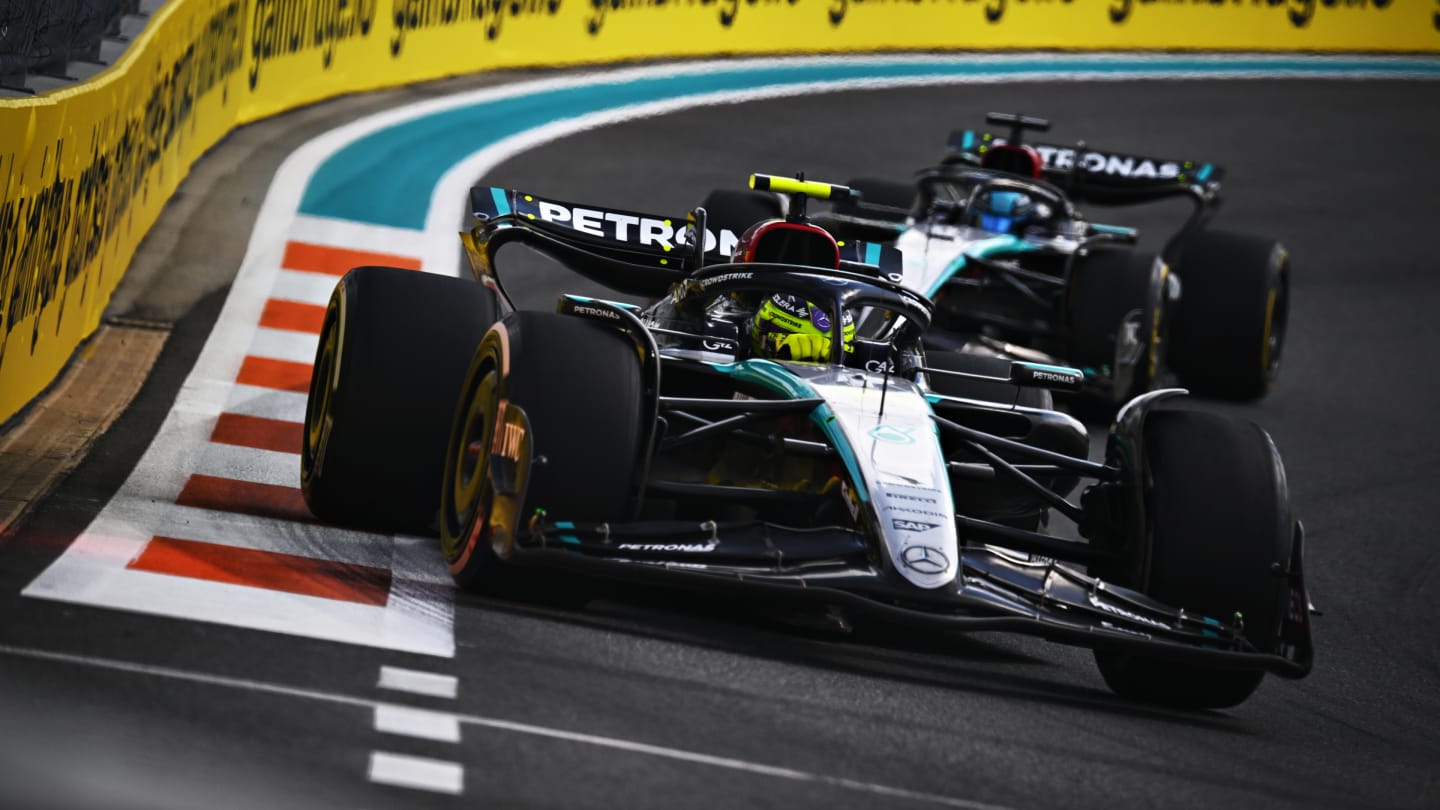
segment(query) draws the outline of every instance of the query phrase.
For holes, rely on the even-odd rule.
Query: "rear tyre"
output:
[[[1144,450],[1151,486],[1147,500],[1151,531],[1148,546],[1128,571],[1115,571],[1108,576],[1172,607],[1229,622],[1239,613],[1246,636],[1259,652],[1275,652],[1285,614],[1288,591],[1284,577],[1274,571],[1289,564],[1294,529],[1283,467],[1270,437],[1253,422],[1197,411],[1159,411],[1146,417]],[[1105,682],[1117,693],[1131,699],[1190,709],[1231,707],[1246,700],[1260,684],[1264,671],[1196,666],[1135,653],[1100,649],[1094,653]]]
[[[1269,392],[1279,372],[1288,316],[1289,278],[1289,255],[1279,242],[1244,234],[1201,231],[1188,237],[1177,246],[1175,264],[1181,280],[1181,296],[1173,321],[1167,353],[1169,363],[1186,387],[1198,395],[1244,401],[1260,398]]]
[[[1123,249],[1094,250],[1078,259],[1073,267],[1067,293],[1067,326],[1070,336],[1067,359],[1071,364],[1098,371],[1109,367],[1116,385],[1111,398],[1120,403],[1151,389],[1157,374],[1160,353],[1165,277],[1169,270],[1157,254]]]
[[[1042,388],[1017,386],[1011,383],[972,379],[931,373],[928,377],[931,390],[942,395],[1049,410],[1054,408],[1052,392]],[[930,351],[925,354],[925,365],[933,368],[995,377],[1008,378],[1012,361],[1005,358],[948,351]]]
[[[473,281],[386,267],[363,267],[350,270],[336,285],[325,314],[310,383],[301,453],[301,489],[309,509],[322,520],[376,529],[427,530],[436,513],[449,422],[471,355],[499,311],[493,291]]]
[[[642,445],[647,435],[641,424],[644,397],[641,363],[630,340],[612,327],[572,316],[538,312],[515,312],[493,327],[476,351],[455,410],[445,459],[440,514],[442,549],[455,581],[463,588],[493,592],[505,583],[504,565],[516,538],[527,534],[530,519],[539,509],[553,519],[587,522],[613,522],[629,518],[642,464]],[[498,461],[491,451],[507,443],[518,443],[518,476],[511,487],[494,466]],[[526,423],[523,432],[511,427],[498,443],[495,435],[513,408],[523,411]]]

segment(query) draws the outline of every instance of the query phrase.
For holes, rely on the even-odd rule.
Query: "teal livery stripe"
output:
[[[1060,366],[1024,361],[1019,361],[1026,367],[1037,370],[1051,371],[1066,374],[1083,373],[1079,368]]]
[[[714,364],[714,368],[739,380],[757,383],[793,399],[805,399],[818,398],[819,394],[808,382],[792,374],[778,363],[763,359],[750,359],[731,364]],[[849,474],[857,498],[862,501],[869,501],[869,495],[861,470],[860,464],[848,439],[838,425],[829,405],[821,403],[811,415],[811,420],[824,432],[839,455]]]
[[[511,209],[505,191],[499,188],[491,187],[492,198],[496,206],[497,216],[505,216],[511,213]]]
[[[1000,234],[991,238],[979,240],[969,244],[962,255],[956,257],[941,275],[937,277],[926,291],[926,295],[933,298],[944,285],[965,267],[967,255],[979,258],[988,258],[1009,253],[1017,253],[1033,251],[1036,247],[1012,235]]]

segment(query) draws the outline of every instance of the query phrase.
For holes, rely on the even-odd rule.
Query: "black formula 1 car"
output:
[[[1234,706],[1250,695],[1266,672],[1302,678],[1312,662],[1300,523],[1292,516],[1281,459],[1268,436],[1253,423],[1193,410],[1156,409],[1178,391],[1156,391],[1129,402],[1113,423],[1104,460],[1090,461],[1085,426],[1050,407],[1050,389],[1073,389],[1084,383],[1077,369],[927,349],[923,340],[933,315],[929,300],[890,278],[902,259],[891,246],[837,239],[806,217],[806,201],[853,195],[846,187],[756,175],[753,186],[788,195],[786,218],[721,224],[702,206],[678,218],[579,205],[500,188],[473,189],[474,228],[461,236],[477,282],[384,267],[353,268],[337,285],[326,314],[309,393],[302,460],[303,493],[312,512],[323,520],[372,528],[438,531],[445,559],[459,586],[484,591],[575,582],[575,574],[661,582],[693,589],[739,589],[786,604],[804,601],[831,612],[905,620],[944,631],[1010,630],[1092,648],[1107,683],[1126,697],[1188,707]],[[501,249],[523,244],[620,293],[655,300],[647,306],[561,294],[555,311],[516,311],[498,274]],[[778,358],[755,335],[755,313],[778,295],[799,299],[826,340],[811,363]],[[1074,521],[1084,541],[1045,532],[1052,512]],[[713,194],[709,206],[730,217],[744,212],[733,197]],[[846,332],[845,313],[869,312],[864,329]]]
[[[1163,384],[1171,372],[1194,394],[1247,401],[1267,394],[1279,371],[1288,309],[1289,261],[1287,251],[1274,240],[1206,228],[1219,204],[1220,166],[1023,141],[1024,132],[1048,130],[1047,120],[991,112],[986,122],[1010,127],[1007,136],[965,130],[951,135],[948,153],[938,166],[919,172],[913,184],[861,178],[849,182],[863,193],[860,201],[843,200],[818,221],[837,234],[893,242],[905,255],[903,283],[935,300],[935,327],[927,338],[928,344],[951,347],[984,345],[1017,357],[1070,364],[1082,368],[1091,398],[1118,403]],[[1179,197],[1193,201],[1195,211],[1158,254],[1136,249],[1137,230],[1086,221],[1076,204],[1129,205]]]

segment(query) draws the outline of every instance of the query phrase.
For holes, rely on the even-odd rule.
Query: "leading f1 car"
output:
[[[1160,404],[1184,393],[1160,390],[1127,403],[1111,427],[1103,460],[1089,460],[1086,428],[1051,407],[1049,390],[1080,386],[1083,376],[1073,368],[927,350],[922,341],[932,319],[931,301],[887,277],[902,259],[891,246],[837,239],[806,217],[806,201],[852,195],[847,187],[757,174],[751,183],[789,197],[789,215],[752,223],[723,195],[681,217],[577,205],[497,187],[472,190],[476,226],[462,235],[474,281],[382,267],[353,268],[339,283],[328,306],[310,388],[302,460],[303,492],[311,510],[323,520],[372,528],[435,531],[456,582],[482,593],[522,582],[553,589],[575,579],[533,575],[547,570],[708,590],[740,589],[760,600],[803,601],[854,616],[873,615],[949,631],[1008,630],[1092,648],[1107,684],[1126,697],[1188,707],[1230,707],[1248,698],[1266,673],[1302,678],[1312,662],[1300,524],[1291,511],[1283,466],[1271,439],[1253,423]],[[650,305],[561,294],[554,312],[515,309],[499,274],[502,250],[513,243],[546,253],[580,275]],[[1084,539],[1064,539],[1046,528],[1070,520]]]

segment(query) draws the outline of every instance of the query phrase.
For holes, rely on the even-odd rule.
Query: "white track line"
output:
[[[463,792],[464,770],[458,763],[427,758],[376,751],[371,753],[367,777],[372,783],[457,795]]]
[[[296,214],[288,230],[288,240],[341,247],[359,251],[416,257],[415,248],[425,236],[423,232],[412,229],[358,223],[346,220],[300,214]]]
[[[194,615],[197,605],[218,606],[226,612],[226,624],[240,628],[285,634],[355,645],[370,646],[448,658],[454,655],[453,608],[448,591],[438,591],[432,586],[416,588],[393,586],[384,607],[124,568],[118,565],[100,569],[92,562],[102,553],[86,548],[86,555],[69,558],[59,571],[67,576],[85,576],[92,583],[90,592],[62,594],[63,601],[101,608],[177,616]],[[127,545],[131,558],[145,546],[143,541]],[[29,595],[48,599],[43,585]]]
[[[596,735],[580,733],[476,715],[456,714],[459,723],[478,727],[599,747],[654,757],[822,786],[839,788],[873,796],[881,796],[967,810],[1010,810],[1005,806],[753,762]],[[343,694],[118,660],[5,645],[0,645],[0,655],[55,662],[310,700],[375,710],[383,702]]]
[[[171,505],[163,508],[152,529],[155,535],[197,542],[339,563],[391,570],[394,552],[388,536],[353,530],[183,506]]]
[[[391,564],[392,577],[396,580],[437,587],[448,593],[454,590],[453,580],[444,565],[436,565],[434,537],[398,534],[393,537],[392,549],[394,554]]]
[[[458,680],[453,676],[382,665],[377,686],[381,688],[428,696],[454,699],[458,693]]]
[[[374,728],[380,732],[441,742],[458,743],[461,739],[459,719],[451,713],[387,704],[381,704],[374,707]]]

